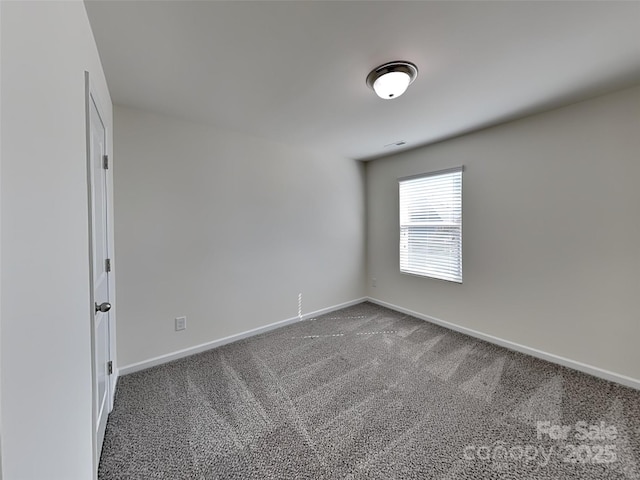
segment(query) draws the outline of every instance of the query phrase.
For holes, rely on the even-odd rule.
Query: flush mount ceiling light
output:
[[[379,97],[385,99],[391,99],[396,98],[403,94],[411,83],[414,81],[418,73],[417,67],[412,63],[404,61],[395,61],[381,65],[370,72],[366,80],[367,85],[374,90]]]

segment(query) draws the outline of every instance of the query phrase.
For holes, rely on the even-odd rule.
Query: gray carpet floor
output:
[[[99,470],[99,480],[136,479],[640,479],[640,392],[517,353],[369,303],[365,303],[292,325],[155,368],[125,376],[119,379],[114,410],[109,418]]]

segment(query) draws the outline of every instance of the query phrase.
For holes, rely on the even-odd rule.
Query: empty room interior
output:
[[[0,480],[293,479],[640,479],[640,1],[227,1],[1,0],[0,7]]]

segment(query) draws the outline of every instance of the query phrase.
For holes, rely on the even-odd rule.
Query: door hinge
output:
[[[105,258],[105,271],[107,272],[111,272],[111,260],[107,258],[106,260]]]
[[[108,169],[109,167],[109,159],[108,155],[103,155],[103,167],[104,169]]]
[[[109,361],[107,364],[108,374],[111,375],[113,374],[113,365],[112,361]]]

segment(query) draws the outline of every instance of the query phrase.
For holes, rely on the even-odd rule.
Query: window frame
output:
[[[462,164],[461,166],[453,167],[420,174],[407,176],[398,178],[398,256],[398,260],[399,270],[401,274],[444,281],[461,285],[463,282],[463,207],[464,174],[465,168]],[[426,273],[422,273],[414,271],[403,270],[402,260],[403,254],[402,249],[403,245],[403,241],[402,237],[403,227],[411,227],[407,222],[403,223],[402,198],[402,183],[408,181],[451,174],[454,173],[460,173],[460,185],[459,202],[460,206],[459,215],[459,252],[458,258],[459,272],[459,276],[455,277],[445,276],[440,276],[432,272]]]

